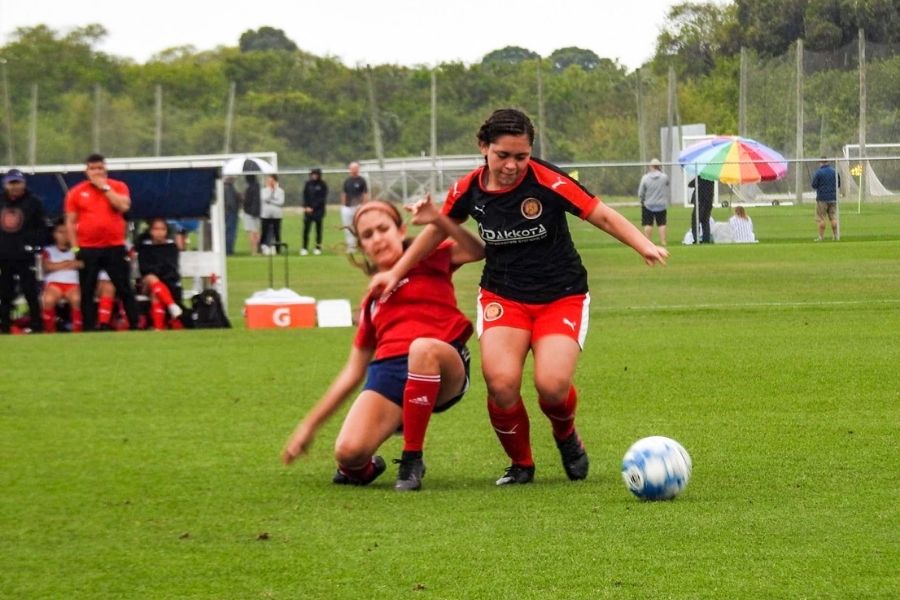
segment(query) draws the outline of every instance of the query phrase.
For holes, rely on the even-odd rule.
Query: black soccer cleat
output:
[[[573,430],[572,434],[563,440],[556,440],[565,472],[570,480],[582,480],[587,477],[589,468],[589,460],[583,444],[576,431]]]
[[[409,458],[395,459],[394,463],[399,464],[398,475],[394,488],[396,491],[418,491],[421,487],[422,482],[426,469],[422,456]]]
[[[379,477],[386,470],[386,464],[384,460],[381,456],[376,455],[370,460],[374,466],[374,470],[369,478],[364,480],[354,478],[344,473],[339,468],[332,479],[332,484],[343,485],[365,486],[369,484]]]
[[[526,484],[533,481],[535,470],[535,466],[522,466],[517,464],[513,464],[506,469],[504,475],[495,482],[499,486],[517,484]]]

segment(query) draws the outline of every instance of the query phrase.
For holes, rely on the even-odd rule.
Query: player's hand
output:
[[[666,260],[670,255],[666,248],[659,246],[652,245],[641,253],[642,254],[647,265],[652,266],[658,263],[659,264],[666,265]]]
[[[102,173],[98,173],[90,172],[88,175],[91,184],[98,188],[102,188],[101,189],[107,185],[107,176]]]
[[[285,465],[289,465],[297,458],[307,453],[312,444],[315,434],[313,430],[304,423],[301,423],[289,440],[282,452],[281,457],[282,461]]]
[[[371,278],[369,285],[369,292],[380,297],[383,300],[396,288],[399,282],[399,279],[392,270],[375,273]]]
[[[439,218],[440,213],[432,201],[431,194],[426,194],[423,198],[410,204],[405,205],[404,209],[413,215],[412,222],[417,225],[427,225]]]

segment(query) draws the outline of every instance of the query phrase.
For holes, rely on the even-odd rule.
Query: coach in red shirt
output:
[[[125,245],[126,222],[124,215],[131,207],[130,191],[124,182],[108,178],[105,158],[99,154],[92,154],[86,158],[86,171],[87,181],[81,182],[69,190],[65,200],[66,223],[70,240],[74,240],[76,256],[85,266],[79,271],[84,332],[95,329],[96,317],[95,290],[99,271],[105,270],[115,287],[117,296],[122,300],[131,329],[137,329],[137,312],[134,292],[130,280],[130,265]]]

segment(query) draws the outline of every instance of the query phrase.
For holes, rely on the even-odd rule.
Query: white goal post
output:
[[[900,160],[900,143],[881,143],[877,144],[866,144],[865,171],[865,187],[866,195],[873,196],[891,196],[895,194],[885,186],[875,172],[879,162],[886,160]],[[838,168],[842,178],[846,183],[848,194],[854,194],[859,193],[858,179],[862,172],[854,170],[859,169],[861,145],[857,144],[846,144],[843,148],[844,161],[839,161]]]

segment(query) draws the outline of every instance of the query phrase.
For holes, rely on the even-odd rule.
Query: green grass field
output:
[[[461,405],[433,420],[426,448],[428,474],[420,494],[394,493],[395,466],[369,488],[333,487],[331,448],[342,414],[325,426],[311,455],[287,469],[277,460],[282,443],[342,365],[353,333],[350,329],[247,331],[240,320],[240,304],[251,292],[267,285],[266,258],[241,256],[229,260],[232,330],[5,337],[0,340],[0,598],[511,598],[900,598],[900,209],[895,205],[876,205],[843,215],[843,241],[815,244],[811,206],[752,209],[760,245],[684,247],[672,243],[670,265],[652,269],[600,232],[573,221],[574,236],[592,278],[591,330],[576,380],[581,396],[578,424],[593,462],[587,482],[567,481],[532,387],[525,385],[538,470],[535,484],[511,490],[493,486],[507,462],[487,421],[477,345],[473,343],[473,387]],[[694,460],[694,475],[685,493],[672,502],[640,503],[626,491],[619,474],[619,460],[632,441],[656,433],[682,441]],[[328,227],[325,257],[291,257],[291,288],[314,297],[360,299],[366,280],[334,250],[340,235]],[[470,265],[455,277],[461,305],[471,315],[480,268]],[[670,238],[680,242],[690,213],[673,208]],[[284,228],[295,253],[299,224],[289,219]],[[392,439],[382,451],[387,459],[399,456],[401,439]]]

